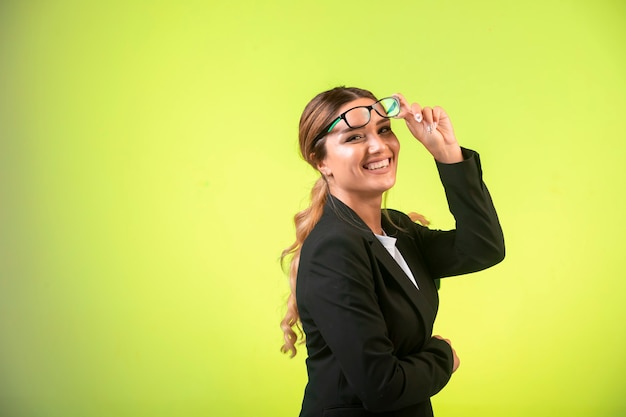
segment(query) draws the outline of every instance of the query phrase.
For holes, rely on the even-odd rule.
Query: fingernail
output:
[[[426,130],[428,134],[432,133],[432,125],[427,125],[426,128]]]
[[[415,120],[419,123],[421,123],[423,119],[422,114],[420,113],[416,113],[414,116]]]

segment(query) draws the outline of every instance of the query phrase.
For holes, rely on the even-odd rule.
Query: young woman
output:
[[[300,417],[352,417],[371,416],[404,417],[433,416],[430,398],[443,388],[460,364],[449,340],[431,334],[438,307],[437,279],[486,269],[504,259],[504,240],[495,209],[484,183],[478,153],[459,147],[449,117],[442,108],[411,105],[400,94],[378,100],[369,90],[339,87],[317,95],[306,107],[300,120],[299,140],[302,157],[321,174],[311,193],[311,205],[295,216],[296,241],[283,252],[283,258],[291,256],[290,272],[291,294],[287,304],[287,313],[281,325],[285,336],[284,352],[296,354],[297,328],[301,325],[306,337],[308,382],[304,395]],[[381,207],[384,193],[395,184],[400,145],[390,126],[390,118],[403,118],[412,134],[434,157],[457,228],[450,231],[431,230],[415,223],[405,214]]]

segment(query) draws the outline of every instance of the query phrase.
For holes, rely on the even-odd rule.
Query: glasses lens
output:
[[[339,121],[343,118],[348,126],[351,128],[358,128],[366,125],[369,123],[371,115],[370,108],[372,108],[382,117],[388,118],[397,116],[400,111],[399,101],[393,97],[387,97],[389,98],[384,98],[375,103],[370,107],[362,106],[356,107],[345,112],[342,117],[339,118],[329,127],[328,132],[330,132]]]
[[[387,118],[396,116],[400,113],[400,108],[399,103],[397,99],[393,97],[389,97],[382,99],[374,105],[374,108],[379,115],[383,117],[387,117]]]
[[[364,126],[369,122],[370,118],[370,112],[368,108],[364,107],[357,107],[352,109],[345,113],[345,120],[348,126],[352,128],[356,128]]]

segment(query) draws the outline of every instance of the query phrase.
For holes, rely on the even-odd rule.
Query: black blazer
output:
[[[456,231],[435,231],[414,223],[403,213],[386,209],[389,219],[383,212],[383,228],[387,235],[397,237],[396,245],[408,264],[419,286],[419,291],[413,284],[389,253],[355,212],[333,196],[329,196],[322,217],[303,244],[299,264],[296,293],[299,312],[306,338],[308,379],[300,417],[360,417],[369,416],[404,417],[433,416],[430,398],[445,386],[452,374],[453,358],[451,348],[446,342],[432,337],[432,330],[438,307],[437,279],[481,270],[500,262],[504,257],[504,240],[495,209],[483,180],[478,153],[463,148],[465,161],[454,164],[437,164],[450,209],[456,220]]]

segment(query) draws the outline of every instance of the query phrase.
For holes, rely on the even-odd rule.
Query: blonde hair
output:
[[[318,222],[322,215],[329,191],[325,177],[321,176],[315,183],[310,194],[310,205],[295,215],[294,220],[296,235],[296,240],[281,253],[281,266],[289,259],[289,266],[288,270],[290,290],[290,294],[287,301],[287,311],[280,325],[284,335],[284,343],[281,348],[282,353],[288,353],[292,358],[297,352],[296,345],[300,337],[304,342],[304,336],[301,326],[296,297],[296,286],[301,247],[305,240]],[[324,137],[318,138],[323,129],[336,117],[339,110],[344,104],[359,98],[370,98],[376,100],[375,96],[369,91],[350,87],[337,87],[319,94],[308,103],[304,110],[299,123],[299,138],[300,152],[305,161],[317,170],[317,165],[326,157],[325,142]]]

